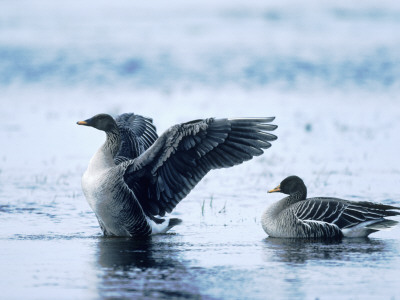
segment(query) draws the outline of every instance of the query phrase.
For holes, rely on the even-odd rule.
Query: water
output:
[[[310,196],[331,196],[354,200],[364,200],[400,205],[398,152],[400,121],[399,95],[400,5],[393,1],[354,3],[337,1],[333,3],[281,1],[264,4],[257,1],[203,1],[197,4],[182,1],[142,3],[96,1],[59,3],[40,1],[2,1],[0,12],[0,277],[1,299],[70,299],[143,298],[338,299],[396,299],[400,297],[400,227],[371,235],[369,239],[335,241],[299,241],[268,238],[261,228],[260,217],[263,210],[283,195],[265,193],[288,175],[297,174],[305,180]],[[276,116],[278,139],[263,156],[231,169],[214,171],[207,175],[172,213],[185,221],[169,233],[138,241],[102,237],[96,220],[82,194],[80,180],[91,156],[104,140],[104,134],[93,129],[78,127],[75,122],[101,112],[116,114],[130,111],[152,117],[160,133],[173,124],[203,117]]]

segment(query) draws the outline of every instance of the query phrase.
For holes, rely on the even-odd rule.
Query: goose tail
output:
[[[387,219],[381,218],[383,219],[369,221],[360,223],[358,225],[351,227],[343,229],[342,230],[344,236],[347,237],[366,237],[370,234],[381,230],[387,230],[398,224],[400,222],[393,220]]]
[[[382,221],[368,225],[365,227],[376,231],[382,230],[386,230],[390,229],[395,226],[400,222],[398,221],[387,219],[383,219]]]
[[[173,227],[182,223],[182,220],[178,218],[170,218],[169,221],[167,229],[168,228],[167,230],[171,229]]]
[[[148,222],[150,223],[152,230],[152,235],[156,234],[165,233],[175,226],[182,223],[182,220],[178,218],[174,218],[158,219],[154,217],[152,218],[154,219],[149,219]]]

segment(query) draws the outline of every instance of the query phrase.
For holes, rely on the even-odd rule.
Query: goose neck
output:
[[[290,194],[289,197],[286,198],[289,205],[297,202],[303,200],[305,200],[307,196],[307,191],[306,189],[302,189]]]
[[[103,145],[103,147],[102,147],[105,152],[109,152],[113,159],[114,159],[120,147],[120,134],[118,129],[116,128],[114,129],[106,132],[106,141]]]

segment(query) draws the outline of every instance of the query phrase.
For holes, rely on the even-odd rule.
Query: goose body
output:
[[[268,192],[281,192],[290,195],[268,207],[263,214],[261,220],[264,231],[270,236],[284,238],[330,238],[353,237],[365,237],[376,231],[389,228],[397,224],[399,222],[385,218],[400,215],[400,207],[364,201],[359,202],[327,197],[307,198],[307,189],[302,180],[296,176],[290,176],[282,181],[278,187]]]
[[[87,120],[78,122],[79,125],[90,126],[106,132],[106,141],[93,156],[82,178],[82,189],[89,204],[96,216],[105,236],[144,236],[165,232],[182,221],[178,219],[165,217],[165,213],[170,213],[175,207],[210,170],[234,166],[263,153],[263,149],[269,148],[276,136],[268,132],[275,130],[276,126],[269,123],[275,118],[213,119],[197,120],[173,126],[159,137],[151,119],[130,113],[121,115],[115,119],[106,114],[99,114]]]
[[[127,202],[134,201],[134,195],[131,195],[131,191],[126,186],[122,180],[109,180],[112,179],[123,179],[124,170],[122,166],[116,166],[112,159],[112,165],[110,162],[111,155],[102,149],[99,149],[90,161],[89,165],[82,178],[82,188],[85,196],[91,208],[95,213],[98,219],[101,228],[105,235],[126,236],[130,236],[128,224],[122,223],[121,225],[119,216],[123,214],[124,207],[123,202]]]

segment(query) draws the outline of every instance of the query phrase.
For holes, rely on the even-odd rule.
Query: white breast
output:
[[[89,204],[93,211],[97,214],[100,207],[102,203],[103,203],[109,199],[111,195],[109,193],[107,187],[107,178],[110,178],[109,173],[113,173],[109,169],[94,171],[89,168],[84,174],[82,178],[82,188],[85,196]]]
[[[86,198],[90,206],[95,213],[100,222],[106,227],[107,231],[111,232],[117,235],[126,235],[126,232],[118,232],[124,230],[119,224],[119,219],[114,217],[118,215],[118,207],[113,201],[112,191],[116,190],[115,187],[122,182],[121,181],[123,174],[120,167],[116,166],[110,153],[102,148],[100,148],[92,158],[87,169],[82,178],[82,188]]]

